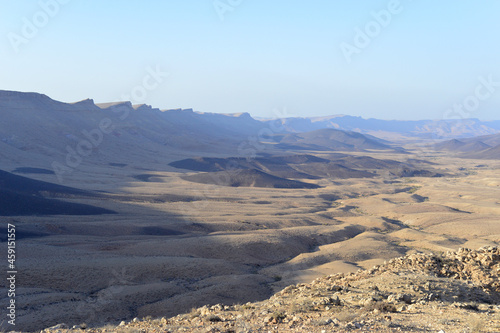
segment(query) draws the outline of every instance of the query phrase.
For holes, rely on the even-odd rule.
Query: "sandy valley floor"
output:
[[[300,180],[323,186],[318,189],[279,189],[213,186],[189,182],[179,177],[186,172],[172,168],[168,171],[158,172],[146,182],[131,178],[139,171],[124,167],[112,174],[106,169],[97,169],[73,175],[66,185],[111,192],[108,200],[75,200],[118,211],[115,215],[84,216],[16,217],[6,219],[21,229],[47,234],[42,237],[27,237],[18,241],[18,322],[25,329],[33,330],[63,322],[70,324],[106,322],[145,316],[170,316],[206,304],[234,304],[263,299],[293,283],[308,282],[320,276],[369,268],[386,260],[416,251],[442,252],[463,247],[476,248],[500,243],[500,162],[457,159],[428,151],[423,159],[420,153],[412,157],[439,163],[433,167],[450,176],[438,178],[399,178],[382,174],[377,178]],[[49,176],[33,175],[37,179],[50,181]],[[386,158],[402,158],[395,155]]]

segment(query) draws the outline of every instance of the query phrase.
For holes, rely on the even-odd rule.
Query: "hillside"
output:
[[[500,135],[496,135],[482,136],[458,140],[454,139],[438,143],[433,146],[434,149],[441,151],[446,151],[456,153],[458,157],[473,159],[500,159]]]
[[[321,187],[318,185],[299,181],[291,180],[271,175],[264,172],[253,169],[251,170],[240,169],[229,172],[223,172],[203,173],[192,175],[182,176],[182,179],[203,184],[213,184],[221,186],[242,187],[252,187],[294,189],[312,189]]]
[[[484,159],[500,159],[500,145],[497,145],[497,146],[487,149],[480,151],[471,152],[470,154],[464,155],[465,158]]]
[[[325,178],[338,179],[361,178],[375,178],[377,172],[389,172],[397,176],[433,177],[441,175],[427,166],[422,167],[419,163],[404,163],[393,160],[375,158],[367,156],[355,156],[339,153],[335,153],[322,158],[307,154],[287,155],[269,155],[248,160],[244,158],[231,157],[227,158],[203,157],[190,158],[172,162],[168,165],[180,169],[212,173],[226,171],[227,175],[236,174],[243,170],[255,170],[278,177],[302,179],[316,179]],[[206,174],[202,177],[188,176],[183,179],[204,179],[211,184],[216,183],[214,180],[210,181],[210,177],[218,180],[224,172],[217,176]],[[246,182],[237,182],[243,184]]]
[[[269,299],[259,302],[240,305],[228,305],[220,304],[204,306],[172,318],[147,318],[112,324],[102,327],[85,327],[87,332],[286,332],[424,332],[498,332],[500,328],[500,284],[499,280],[500,262],[500,250],[495,247],[485,247],[476,251],[464,248],[440,255],[417,253],[407,255],[369,269],[347,274],[339,273],[319,278],[308,284],[291,285],[278,292]],[[81,331],[81,325],[70,329],[63,323],[43,332],[64,332]]]
[[[337,129],[321,129],[313,131],[297,134],[288,134],[282,137],[279,141],[278,147],[286,149],[308,150],[352,151],[377,150],[392,150],[393,148],[384,143],[380,140],[366,136],[356,132],[336,130]]]
[[[491,134],[493,135],[478,136],[469,138],[465,138],[461,141],[468,142],[475,142],[479,141],[489,145],[490,146],[495,146],[500,145],[500,134]]]
[[[91,99],[75,103],[61,103],[41,94],[9,91],[0,91],[0,157],[4,162],[23,163],[22,167],[34,167],[50,169],[54,161],[73,169],[86,164],[100,164],[108,162],[129,164],[133,161],[138,161],[161,164],[169,155],[182,153],[187,151],[212,152],[236,151],[239,145],[251,135],[256,135],[264,125],[247,114],[233,115],[201,114],[189,109],[161,110],[145,105],[134,106],[129,102],[95,104]]]

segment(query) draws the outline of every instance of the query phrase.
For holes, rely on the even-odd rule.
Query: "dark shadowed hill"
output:
[[[91,192],[31,179],[0,170],[0,216],[35,215],[85,215],[108,214],[113,212],[109,210],[89,205],[67,202],[46,197],[59,197],[63,198],[78,197],[99,197],[99,194]]]
[[[313,184],[287,179],[271,175],[255,169],[249,170],[241,170],[223,171],[218,172],[202,173],[193,175],[183,176],[182,178],[189,181],[206,184],[213,184],[222,186],[241,187],[255,187],[291,189],[297,189],[301,188],[308,189],[313,189],[321,187],[319,185]]]
[[[341,164],[345,161],[340,156],[344,158],[351,159],[349,155],[337,154],[338,159],[334,161],[309,155],[274,156],[262,157],[249,160],[242,158],[212,158],[202,157],[192,158],[173,162],[169,164],[175,167],[194,171],[215,172],[227,170],[230,173],[234,171],[236,173],[243,169],[248,170],[248,169],[257,170],[277,177],[307,179],[316,179],[325,177],[342,179],[353,178],[371,178],[375,174],[362,170],[357,170]],[[375,164],[372,168],[376,168]],[[364,169],[368,164],[366,163]]]
[[[397,176],[412,177],[434,177],[442,175],[425,164],[424,166],[384,159],[378,159],[366,156],[354,156],[338,153],[328,155],[328,159],[305,154],[301,155],[277,156],[270,155],[253,159],[236,158],[232,157],[227,158],[196,157],[173,162],[168,165],[181,169],[206,172],[235,171],[251,169],[256,170],[279,177],[288,178],[307,179],[330,178],[338,179],[359,178],[370,178],[375,177],[376,173],[383,170]]]
[[[61,200],[49,199],[42,197],[0,189],[0,216],[15,216],[38,215],[89,215],[112,214],[115,212],[106,209],[90,205],[67,202]]]
[[[42,195],[58,197],[72,197],[77,196],[94,197],[98,197],[99,194],[92,192],[42,181],[37,180],[17,175],[1,170],[0,171],[0,189],[30,195]]]
[[[229,158],[219,158],[199,157],[191,158],[173,162],[168,165],[178,168],[195,171],[214,172],[226,170],[241,169],[254,169],[280,177],[291,178],[297,178],[316,179],[317,177],[306,172],[298,171],[294,166],[298,164],[321,163],[328,163],[329,160],[309,155],[294,155],[290,156],[277,156],[259,157],[252,159],[239,158],[235,157]]]
[[[437,150],[455,152],[476,152],[484,150],[492,147],[479,140],[466,142],[455,139],[438,143],[433,147]]]

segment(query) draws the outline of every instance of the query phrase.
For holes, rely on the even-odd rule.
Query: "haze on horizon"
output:
[[[500,47],[497,42],[500,2],[492,0],[474,2],[389,0],[360,3],[320,0],[309,2],[222,0],[175,1],[147,3],[137,1],[53,0],[18,2],[0,0],[1,9],[0,46],[1,65],[0,89],[39,92],[61,101],[70,102],[91,98],[97,103],[130,100],[135,104],[146,103],[159,108],[191,108],[204,112],[247,112],[257,117],[296,116],[316,116],[346,114],[368,118],[412,120],[420,119],[477,118],[484,120],[499,119],[500,95]],[[470,103],[459,112],[451,111],[455,104]]]

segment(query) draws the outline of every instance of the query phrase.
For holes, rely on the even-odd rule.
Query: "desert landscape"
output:
[[[328,333],[333,332],[500,333],[500,47],[498,43],[500,2],[386,0],[382,1],[272,1],[214,0],[192,1],[0,0],[0,254],[3,280],[0,296],[0,333]]]
[[[160,111],[146,108],[123,121],[114,121],[112,134],[94,135],[100,141],[72,172],[64,154],[53,147],[80,144],[68,135],[40,131],[46,122],[40,122],[35,129],[19,125],[27,112],[59,120],[61,128],[73,128],[73,133],[82,133],[82,123],[100,123],[98,119],[141,109],[127,103],[96,105],[91,101],[70,104],[60,103],[38,94],[2,92],[1,116],[12,117],[0,125],[2,162],[0,200],[2,222],[16,225],[17,251],[17,327],[23,331],[36,331],[61,323],[94,327],[136,318],[168,318],[204,306],[234,306],[264,300],[292,285],[303,284],[334,274],[345,274],[370,269],[394,258],[422,253],[442,254],[462,248],[497,246],[500,240],[500,200],[499,159],[487,152],[500,144],[500,135],[456,140],[433,140],[414,134],[401,141],[391,141],[360,133],[328,128],[306,132],[271,132],[253,145],[252,154],[242,153],[241,144],[250,142],[270,125],[244,115],[206,115],[188,110]],[[214,117],[222,118],[220,129],[211,136],[213,144],[188,150],[199,137],[165,143],[166,138],[160,134],[162,117],[167,117],[171,127],[187,118],[186,133]],[[485,153],[462,148],[479,142]]]

